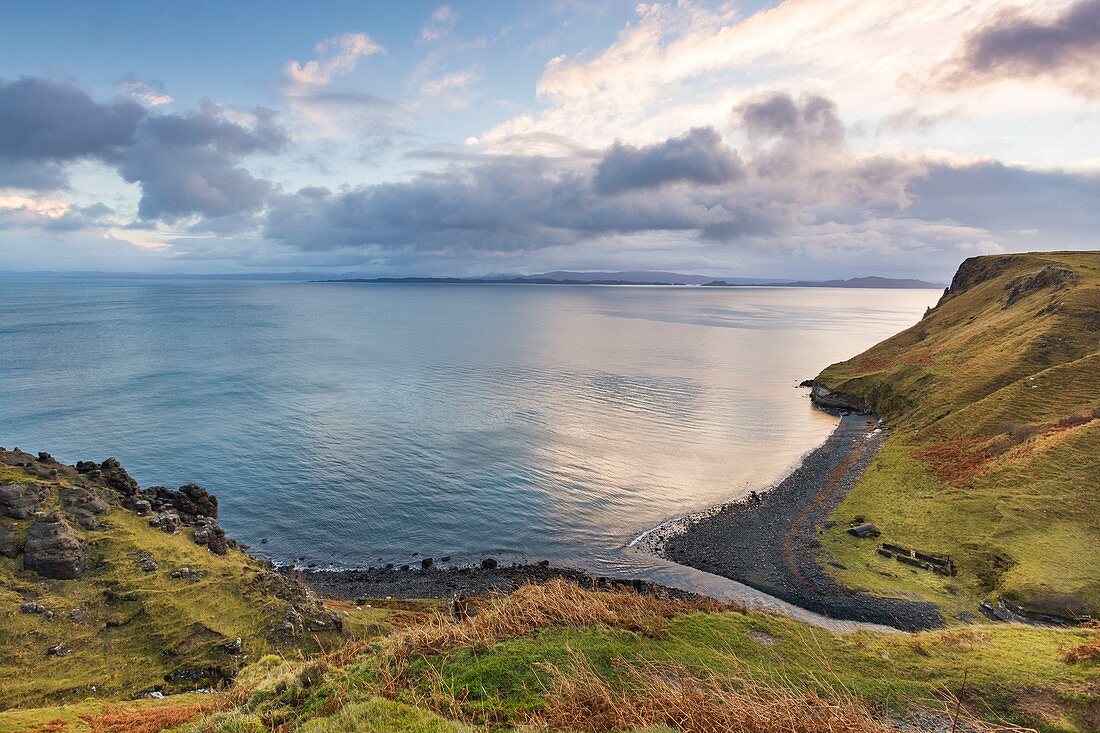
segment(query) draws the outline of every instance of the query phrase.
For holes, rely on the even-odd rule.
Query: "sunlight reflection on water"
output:
[[[0,444],[50,452],[69,462],[116,455],[143,485],[202,482],[220,497],[226,529],[246,543],[271,538],[264,549],[279,560],[303,556],[324,566],[410,561],[413,551],[434,555],[546,558],[607,570],[638,569],[653,561],[622,547],[647,527],[776,481],[830,432],[834,420],[812,409],[798,382],[915,322],[939,291],[807,289],[397,285],[43,280],[0,284]]]

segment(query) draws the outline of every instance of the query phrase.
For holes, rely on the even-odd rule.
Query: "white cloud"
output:
[[[637,20],[625,27],[610,46],[594,55],[559,56],[547,62],[537,87],[541,107],[516,115],[479,136],[489,146],[512,140],[507,152],[525,152],[514,144],[517,133],[550,132],[600,147],[618,138],[638,144],[650,143],[697,125],[726,126],[730,108],[755,94],[780,88],[796,93],[819,93],[834,99],[852,122],[875,123],[908,108],[930,121],[958,117],[982,124],[1014,126],[995,138],[970,135],[917,140],[917,144],[943,145],[961,153],[991,155],[1049,165],[1051,160],[1038,160],[1028,154],[1040,132],[1029,130],[1024,118],[1041,131],[1044,122],[1074,114],[1096,114],[1084,101],[1053,85],[1033,80],[1025,86],[1013,82],[961,95],[927,84],[937,66],[953,56],[967,34],[1016,0],[943,0],[931,3],[920,0],[790,0],[744,17],[731,3],[710,9],[691,2],[639,4]],[[1037,0],[1029,6],[1037,10],[1064,7],[1069,0]],[[1085,124],[1077,132],[1083,145],[1088,137]],[[928,126],[911,134],[929,136]],[[873,139],[856,144],[881,144]]]
[[[420,41],[428,43],[442,39],[450,35],[460,14],[448,5],[441,5],[435,9],[421,28]]]
[[[317,58],[302,63],[294,60],[288,61],[284,68],[284,74],[291,86],[290,93],[303,88],[316,87],[328,85],[335,77],[347,74],[356,68],[361,59],[384,52],[383,48],[365,33],[347,33],[331,37],[320,42],[314,48]]]
[[[121,85],[121,89],[132,97],[149,106],[156,107],[165,105],[174,101],[171,96],[143,82],[137,81],[130,81]]]
[[[471,67],[466,69],[446,74],[442,76],[425,81],[419,88],[420,94],[424,96],[439,96],[446,92],[462,89],[477,81],[482,77]]]

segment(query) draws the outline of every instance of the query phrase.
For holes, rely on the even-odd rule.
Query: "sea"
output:
[[[780,480],[835,427],[835,418],[814,409],[799,382],[917,322],[940,291],[764,287],[581,286],[485,284],[389,284],[118,279],[26,278],[0,280],[0,445],[44,452],[66,462],[117,457],[142,486],[199,482],[220,498],[220,521],[230,535],[277,562],[337,568],[411,564],[426,556],[445,566],[493,557],[502,563],[543,560],[610,574],[645,574],[661,562],[630,546],[633,539],[662,522],[762,489]]]

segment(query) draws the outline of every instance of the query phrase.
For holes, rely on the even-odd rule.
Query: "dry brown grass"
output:
[[[414,661],[463,649],[484,649],[499,642],[524,636],[540,629],[554,627],[589,627],[603,625],[649,635],[658,635],[667,631],[669,618],[692,611],[718,612],[743,610],[710,599],[684,600],[645,595],[627,589],[595,591],[585,590],[571,582],[555,579],[543,584],[523,586],[507,596],[496,597],[476,615],[461,622],[455,622],[441,612],[395,637],[381,654],[379,667],[383,695],[394,697],[409,687],[408,673]],[[454,699],[444,694],[445,699],[425,701],[431,707],[447,714],[455,713]]]
[[[1098,637],[1069,648],[1065,649],[1062,654],[1062,659],[1067,663],[1072,664],[1100,660],[1100,637]]]
[[[915,452],[914,457],[922,461],[936,478],[948,484],[956,486],[964,485],[984,469],[999,451],[994,437],[982,436],[977,438],[955,438],[928,445]]]
[[[441,612],[397,637],[389,650],[391,656],[397,658],[438,655],[458,648],[485,648],[498,642],[527,635],[539,629],[559,626],[584,627],[603,625],[651,635],[665,633],[670,617],[693,611],[720,612],[740,609],[708,599],[688,601],[640,594],[630,590],[587,591],[570,582],[554,579],[544,584],[523,586],[506,597],[498,597],[477,615],[457,624]]]
[[[109,708],[103,713],[92,715],[82,715],[81,718],[90,728],[91,733],[158,733],[191,722],[201,715],[213,711],[217,705],[166,705],[157,707],[147,706],[122,711]]]
[[[759,733],[763,731],[782,731],[786,733],[894,733],[898,728],[877,720],[856,701],[837,696],[825,696],[745,683],[735,689],[712,677],[694,675],[679,667],[668,664],[615,662],[622,683],[614,687],[598,675],[584,658],[577,656],[565,670],[549,666],[548,707],[529,722],[544,729],[598,733],[650,726],[667,726],[686,733]]]

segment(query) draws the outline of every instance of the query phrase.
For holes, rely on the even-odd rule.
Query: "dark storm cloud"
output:
[[[26,77],[11,82],[0,80],[0,185],[39,190],[58,188],[66,184],[65,163],[87,158],[103,158],[129,143],[147,111],[132,100],[100,104],[73,85]]]
[[[744,176],[743,165],[738,155],[724,143],[720,134],[712,127],[692,128],[682,135],[648,146],[636,147],[616,141],[607,151],[597,167],[595,181],[596,190],[601,194],[609,194],[638,189],[656,188],[668,183],[686,182],[699,185],[713,185],[729,183]]]
[[[787,92],[776,92],[747,102],[734,108],[734,117],[752,141],[764,143],[775,140],[797,145],[818,144],[840,145],[844,140],[844,126],[837,114],[835,102],[819,95],[807,94],[796,100]]]
[[[967,35],[957,56],[940,70],[937,80],[945,86],[956,88],[980,84],[1004,78],[1028,79],[1043,76],[1051,77],[1080,94],[1093,97],[1100,93],[1100,0],[1079,0],[1051,19],[1036,19],[1019,10],[1002,11],[990,22]]]
[[[73,85],[26,77],[13,82],[0,82],[0,186],[36,190],[56,189],[67,184],[66,166],[78,160],[93,159],[115,167],[124,179],[141,187],[139,210],[141,218],[173,220],[185,216],[222,217],[260,209],[271,191],[271,183],[253,176],[239,164],[242,157],[257,153],[278,153],[286,147],[287,137],[270,110],[258,108],[247,113],[230,113],[208,102],[190,114],[152,114],[133,101],[99,103]]]
[[[286,133],[275,123],[272,111],[260,108],[252,112],[252,124],[248,127],[227,119],[218,107],[207,104],[198,112],[186,115],[166,115],[149,118],[142,124],[130,145],[118,153],[114,160],[120,174],[126,181],[140,184],[142,193],[139,203],[139,215],[144,219],[164,219],[169,221],[196,214],[213,218],[222,217],[260,209],[273,188],[268,181],[256,177],[238,164],[241,157],[253,153],[278,153],[286,147]]]

